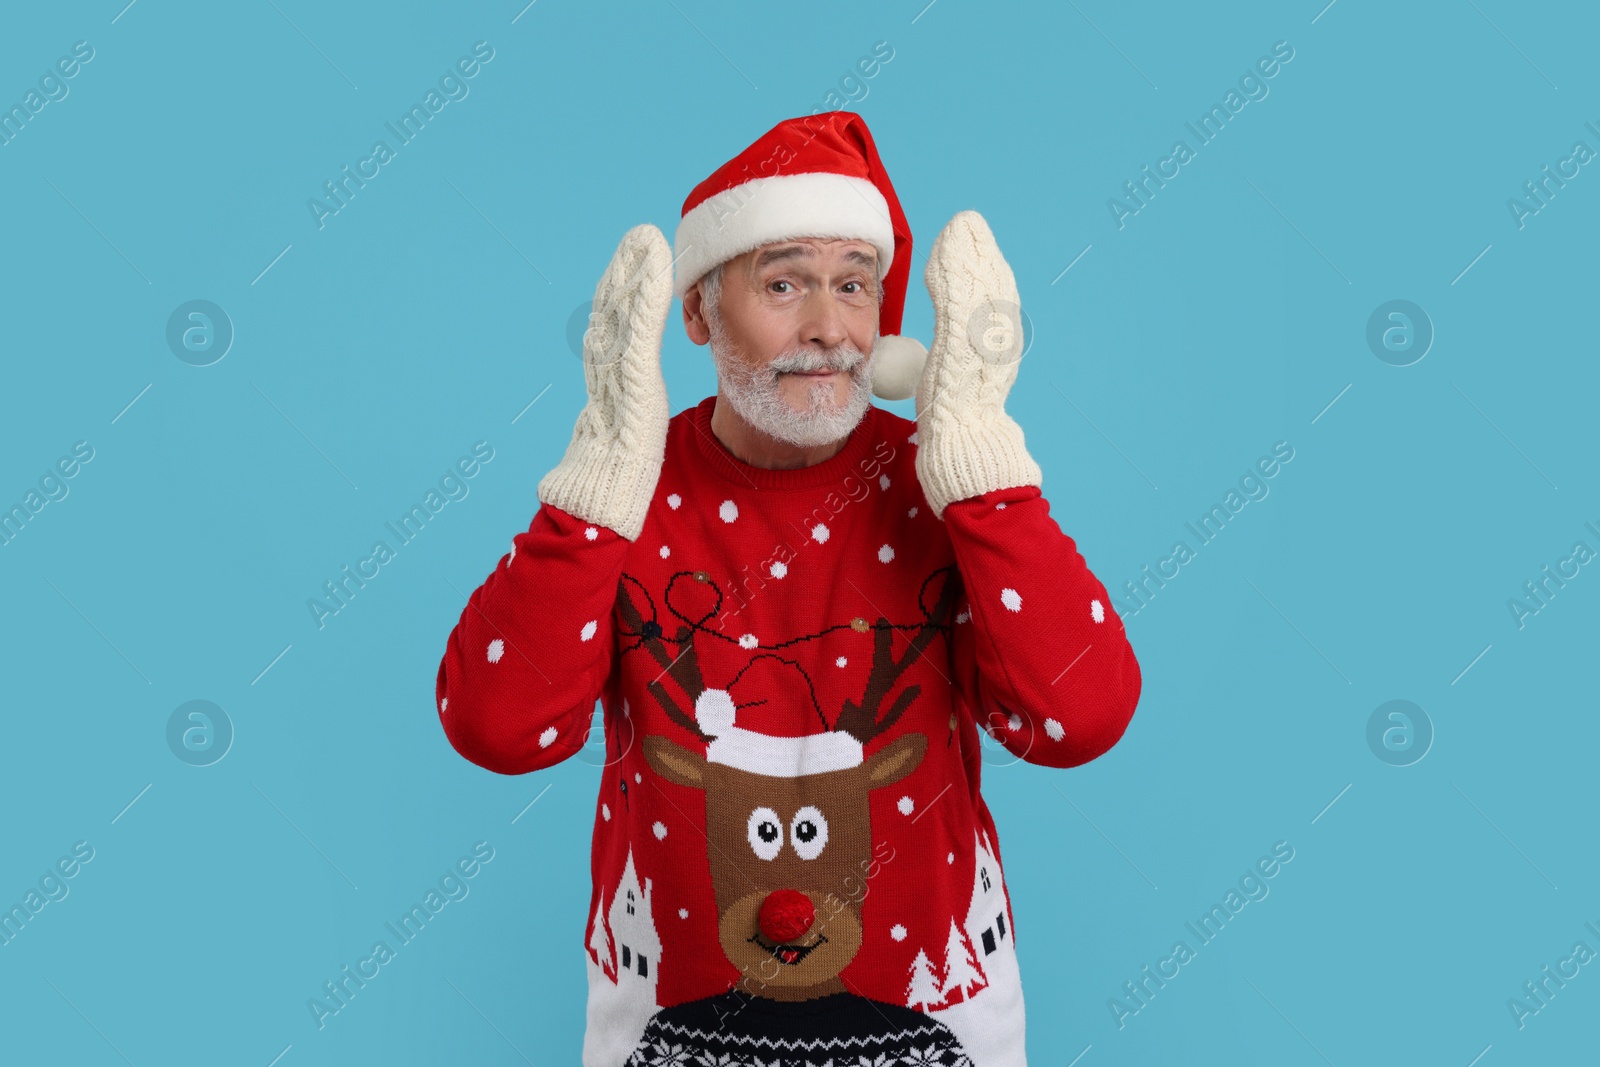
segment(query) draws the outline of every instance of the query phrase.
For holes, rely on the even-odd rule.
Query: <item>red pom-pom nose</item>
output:
[[[782,944],[792,941],[805,933],[812,925],[815,915],[814,905],[806,894],[792,889],[780,889],[768,894],[760,907],[758,919],[761,932],[772,944]]]

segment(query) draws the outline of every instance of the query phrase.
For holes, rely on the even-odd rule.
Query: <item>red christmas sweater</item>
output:
[[[834,457],[798,470],[759,469],[734,457],[711,432],[714,396],[671,417],[662,472],[640,536],[633,541],[546,504],[470,599],[448,640],[435,687],[440,720],[452,745],[470,761],[505,775],[552,767],[587,745],[597,699],[603,707],[605,756],[592,835],[592,893],[583,941],[589,980],[584,1067],[692,1063],[926,1063],[1024,1067],[1024,1015],[1014,927],[995,824],[978,788],[985,763],[1075,767],[1105,752],[1123,735],[1141,692],[1141,673],[1113,603],[1035,486],[995,490],[932,513],[915,475],[916,423],[873,405]]]

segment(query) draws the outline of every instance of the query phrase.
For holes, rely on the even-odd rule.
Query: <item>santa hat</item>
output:
[[[696,186],[685,201],[674,241],[675,291],[680,300],[703,275],[719,264],[765,244],[802,237],[862,239],[876,246],[882,293],[878,339],[874,346],[873,391],[884,399],[905,399],[915,392],[926,357],[926,348],[913,338],[899,336],[910,267],[912,240],[910,229],[863,118],[857,113],[837,111],[783,120]]]
[[[695,720],[701,732],[711,738],[706,751],[706,760],[769,776],[795,777],[856,767],[863,762],[863,745],[853,736],[843,731],[827,731],[795,736],[774,735],[734,725],[736,706],[729,690],[707,687],[695,701]]]

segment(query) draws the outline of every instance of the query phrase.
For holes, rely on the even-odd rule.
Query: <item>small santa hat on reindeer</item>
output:
[[[838,111],[783,120],[696,186],[685,201],[674,241],[675,291],[680,300],[712,267],[763,245],[801,237],[862,239],[876,246],[881,293],[879,335],[873,349],[873,392],[882,399],[899,400],[914,395],[928,354],[918,340],[899,335],[913,249],[911,231],[863,118],[854,112]]]
[[[848,732],[831,730],[795,736],[773,735],[735,725],[736,705],[728,689],[706,688],[695,701],[695,720],[701,732],[711,739],[707,745],[706,760],[762,775],[792,777],[847,769],[863,763],[863,744]]]

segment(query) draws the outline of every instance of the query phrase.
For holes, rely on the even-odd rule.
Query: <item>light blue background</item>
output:
[[[567,329],[627,228],[651,220],[670,236],[689,188],[776,121],[847,102],[827,94],[880,39],[895,51],[859,98],[917,237],[906,332],[928,339],[932,317],[920,272],[934,234],[959,209],[982,211],[1014,269],[1036,334],[1009,404],[1042,468],[1053,512],[1113,594],[1155,562],[1278,440],[1296,451],[1269,485],[1126,625],[1144,672],[1143,700],[1122,743],[1084,769],[992,768],[984,787],[1002,835],[1036,1064],[1548,1064],[1593,1051],[1600,1011],[1600,965],[1590,964],[1519,1031],[1505,1003],[1600,921],[1594,826],[1596,596],[1588,566],[1519,630],[1505,603],[1600,523],[1594,452],[1596,237],[1600,178],[1589,165],[1519,230],[1506,202],[1600,123],[1594,13],[1579,3],[1311,3],[994,5],[952,0],[772,7],[666,0],[630,4],[195,2],[100,0],[7,8],[0,33],[0,103],[17,102],[57,58],[87,39],[96,55],[0,154],[5,419],[0,422],[0,504],[14,503],[79,439],[96,455],[0,555],[5,707],[0,904],[14,901],[80,839],[96,856],[0,955],[3,1060],[87,1064],[577,1063],[585,990],[582,952],[596,760],[506,779],[467,764],[445,742],[432,702],[436,667],[459,611],[536,507],[535,482],[560,456],[585,393]],[[497,850],[470,889],[319,1032],[305,1004],[480,839]],[[1270,888],[1120,1030],[1106,1004],[1280,839],[1296,850]],[[338,616],[318,630],[305,604],[480,439],[496,457]],[[480,39],[496,50],[469,88],[319,231],[305,205]],[[1122,229],[1105,206],[1282,39],[1295,58]],[[163,340],[171,311],[197,297],[226,308],[237,332],[228,356],[207,368],[181,363]],[[220,763],[191,768],[166,747],[167,717],[191,698],[226,708],[237,735]],[[1425,759],[1393,768],[1367,748],[1367,717],[1388,699],[1416,701],[1437,731]],[[1367,348],[1367,316],[1391,298],[1415,301],[1437,329],[1425,359],[1395,368]],[[674,308],[663,355],[674,412],[716,390],[708,354],[686,341]]]

